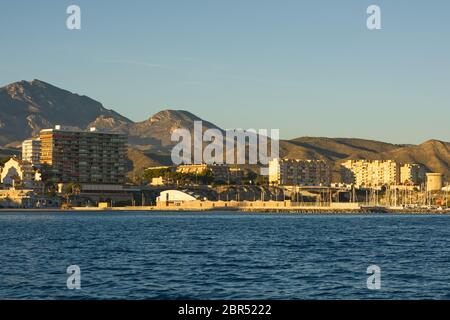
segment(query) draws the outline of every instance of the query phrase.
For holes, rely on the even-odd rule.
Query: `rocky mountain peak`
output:
[[[88,97],[79,95],[57,87],[37,79],[30,81],[21,81],[10,84],[0,88],[0,145],[5,145],[14,142],[19,142],[29,137],[37,135],[40,130],[46,128],[59,124],[84,128],[101,116],[113,118],[126,122],[131,121],[112,110],[106,109],[101,103]]]

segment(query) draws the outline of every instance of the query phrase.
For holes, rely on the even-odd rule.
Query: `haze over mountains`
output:
[[[173,144],[170,139],[171,133],[178,128],[187,128],[192,130],[194,121],[202,119],[187,111],[177,110],[162,110],[143,122],[134,122],[114,111],[106,108],[99,102],[88,97],[75,94],[39,80],[15,82],[0,89],[0,144],[3,148],[16,147],[25,139],[37,135],[41,129],[52,127],[56,124],[75,126],[83,129],[94,126],[100,129],[128,134],[130,147],[128,154],[133,170],[138,171],[151,165],[166,164],[170,163],[170,151]],[[427,141],[419,145],[399,145],[376,141],[351,138],[300,137],[292,140],[284,140],[280,142],[280,152],[282,157],[313,159],[321,159],[333,162],[349,159],[392,159],[397,161],[423,164],[430,171],[441,172],[450,178],[450,143],[436,140]],[[214,128],[221,129],[209,121],[202,120],[205,129]]]

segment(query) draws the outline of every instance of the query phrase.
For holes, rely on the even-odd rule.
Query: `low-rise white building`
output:
[[[167,190],[161,192],[159,197],[156,198],[157,202],[166,202],[175,203],[198,200],[198,198],[196,197],[191,193],[186,192],[178,190]]]
[[[13,189],[0,189],[0,208],[30,208],[34,207],[35,201],[35,194],[33,190],[27,189],[19,189],[17,190]]]

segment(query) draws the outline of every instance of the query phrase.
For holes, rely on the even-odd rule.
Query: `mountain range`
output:
[[[192,130],[194,121],[202,120],[204,129],[214,128],[224,131],[212,122],[206,121],[187,111],[181,110],[162,110],[144,121],[135,122],[111,109],[106,108],[99,102],[89,97],[79,95],[57,87],[40,80],[14,82],[0,89],[0,155],[17,152],[17,148],[23,140],[37,135],[41,129],[52,127],[57,124],[79,127],[85,129],[94,126],[98,129],[127,134],[129,138],[129,147],[128,152],[130,171],[134,174],[149,166],[170,163],[170,151],[173,143],[170,139],[172,132],[178,128],[187,128]],[[363,139],[349,138],[300,137],[295,139],[280,141],[280,153],[282,157],[310,159],[321,159],[335,163],[348,159],[390,159],[405,163],[420,163],[429,171],[442,172],[450,179],[450,142],[430,140],[418,145],[402,145]]]

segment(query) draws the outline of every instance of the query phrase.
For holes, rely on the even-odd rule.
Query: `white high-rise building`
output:
[[[25,140],[22,144],[22,160],[25,161],[29,162],[34,166],[39,166],[40,164],[40,160],[41,142],[39,138],[35,139],[33,139]]]
[[[342,163],[342,167],[344,168],[344,179],[346,183],[353,183],[358,187],[379,187],[385,185],[398,185],[400,181],[400,165],[396,162],[392,160],[349,160]]]
[[[269,162],[269,183],[279,185],[289,185],[312,186],[328,186],[331,182],[331,169],[327,162],[320,160],[289,159],[274,159]]]
[[[420,185],[425,179],[425,171],[423,167],[421,165],[417,164],[411,164],[407,163],[409,164],[403,164],[400,169],[400,182],[401,184],[412,185]]]

